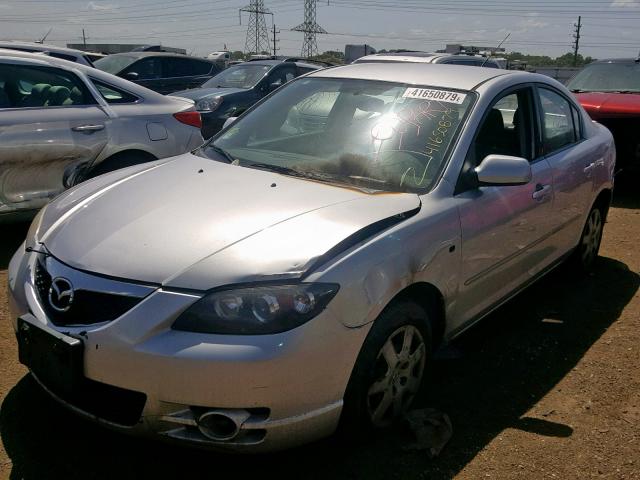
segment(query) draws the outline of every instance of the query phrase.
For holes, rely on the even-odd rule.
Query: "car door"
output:
[[[282,64],[273,69],[261,83],[261,89],[265,95],[273,91],[296,77],[296,70],[294,64]]]
[[[200,61],[196,59],[175,57],[165,57],[162,59],[163,65],[163,75],[164,79],[163,84],[162,93],[166,94],[186,89],[197,88],[209,78],[212,66],[209,62]]]
[[[552,226],[550,218],[553,214],[553,191],[551,167],[545,158],[537,155],[537,139],[536,112],[532,86],[523,86],[501,93],[487,110],[469,151],[457,190],[462,239],[462,266],[456,319],[472,319],[481,314],[524,284],[548,265],[549,252],[547,242]],[[476,166],[489,154],[509,155],[529,159],[532,172],[532,180],[525,185],[505,186],[479,186],[472,181],[465,180]]]
[[[120,77],[127,79],[160,93],[165,93],[164,81],[162,69],[162,57],[152,56],[141,58],[130,65],[119,74]],[[136,74],[132,77],[130,74]]]
[[[543,152],[553,171],[554,183],[554,217],[557,232],[554,237],[554,245],[559,255],[565,253],[576,245],[584,224],[584,218],[591,206],[592,191],[594,187],[594,173],[599,164],[604,165],[604,161],[596,146],[584,140],[577,109],[567,97],[552,87],[539,84],[536,89],[536,95],[539,106]]]
[[[0,78],[4,79],[3,90],[8,100],[0,110],[0,211],[28,210],[41,207],[65,188],[63,181],[65,173],[84,163],[93,161],[107,143],[108,118],[81,79],[72,72],[64,69],[16,62],[16,63],[3,62],[0,66]]]

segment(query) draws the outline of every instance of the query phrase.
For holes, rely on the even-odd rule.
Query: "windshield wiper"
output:
[[[244,165],[244,166],[273,172],[292,176],[301,177],[305,177],[307,172],[301,172],[297,170],[287,167],[277,165],[262,163],[250,163]]]
[[[213,150],[217,153],[221,155],[226,159],[228,163],[233,163],[235,160],[230,153],[220,147],[217,146],[213,144],[210,144],[206,147]]]

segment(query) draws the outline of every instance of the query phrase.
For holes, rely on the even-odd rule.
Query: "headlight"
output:
[[[33,220],[28,231],[25,242],[25,249],[27,250],[35,248],[37,246],[39,233],[40,228],[45,211],[47,207],[45,205],[38,213]]]
[[[321,312],[338,291],[339,286],[335,284],[303,283],[294,285],[274,285],[218,291],[210,294],[199,300],[179,316],[171,328],[175,330],[203,333],[239,335],[256,335],[280,333],[297,327],[310,320]]]
[[[219,107],[223,100],[224,99],[220,96],[212,98],[206,98],[199,100],[196,104],[196,110],[200,112],[210,112],[214,111]]]

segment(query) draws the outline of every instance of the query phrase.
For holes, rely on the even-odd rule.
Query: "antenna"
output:
[[[489,59],[493,56],[494,51],[497,51],[506,41],[510,36],[512,34],[509,32],[505,38],[499,43],[495,49],[492,49],[490,54],[484,61],[481,65],[481,67],[485,67],[484,66]]]
[[[40,40],[36,40],[35,44],[36,43],[43,44],[43,43],[52,31],[53,27],[51,27],[47,32]]]

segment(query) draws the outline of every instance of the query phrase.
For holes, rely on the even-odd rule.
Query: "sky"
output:
[[[640,0],[317,0],[317,23],[329,33],[318,35],[318,51],[344,50],[345,44],[368,44],[378,49],[400,48],[427,51],[443,48],[446,43],[461,43],[467,45],[496,46],[510,33],[503,47],[508,51],[557,56],[572,50],[574,25],[582,15],[580,54],[597,58],[635,56],[640,52]],[[38,40],[52,29],[45,43],[60,45],[81,42],[84,27],[88,43],[132,43],[155,44],[185,48],[190,54],[202,56],[225,47],[231,50],[244,50],[249,13],[239,14],[239,9],[249,4],[251,0],[14,0],[0,0],[0,39]],[[274,22],[279,31],[279,55],[300,55],[304,34],[290,30],[304,21],[304,0],[264,0],[264,6],[274,14],[265,16],[269,30]]]

